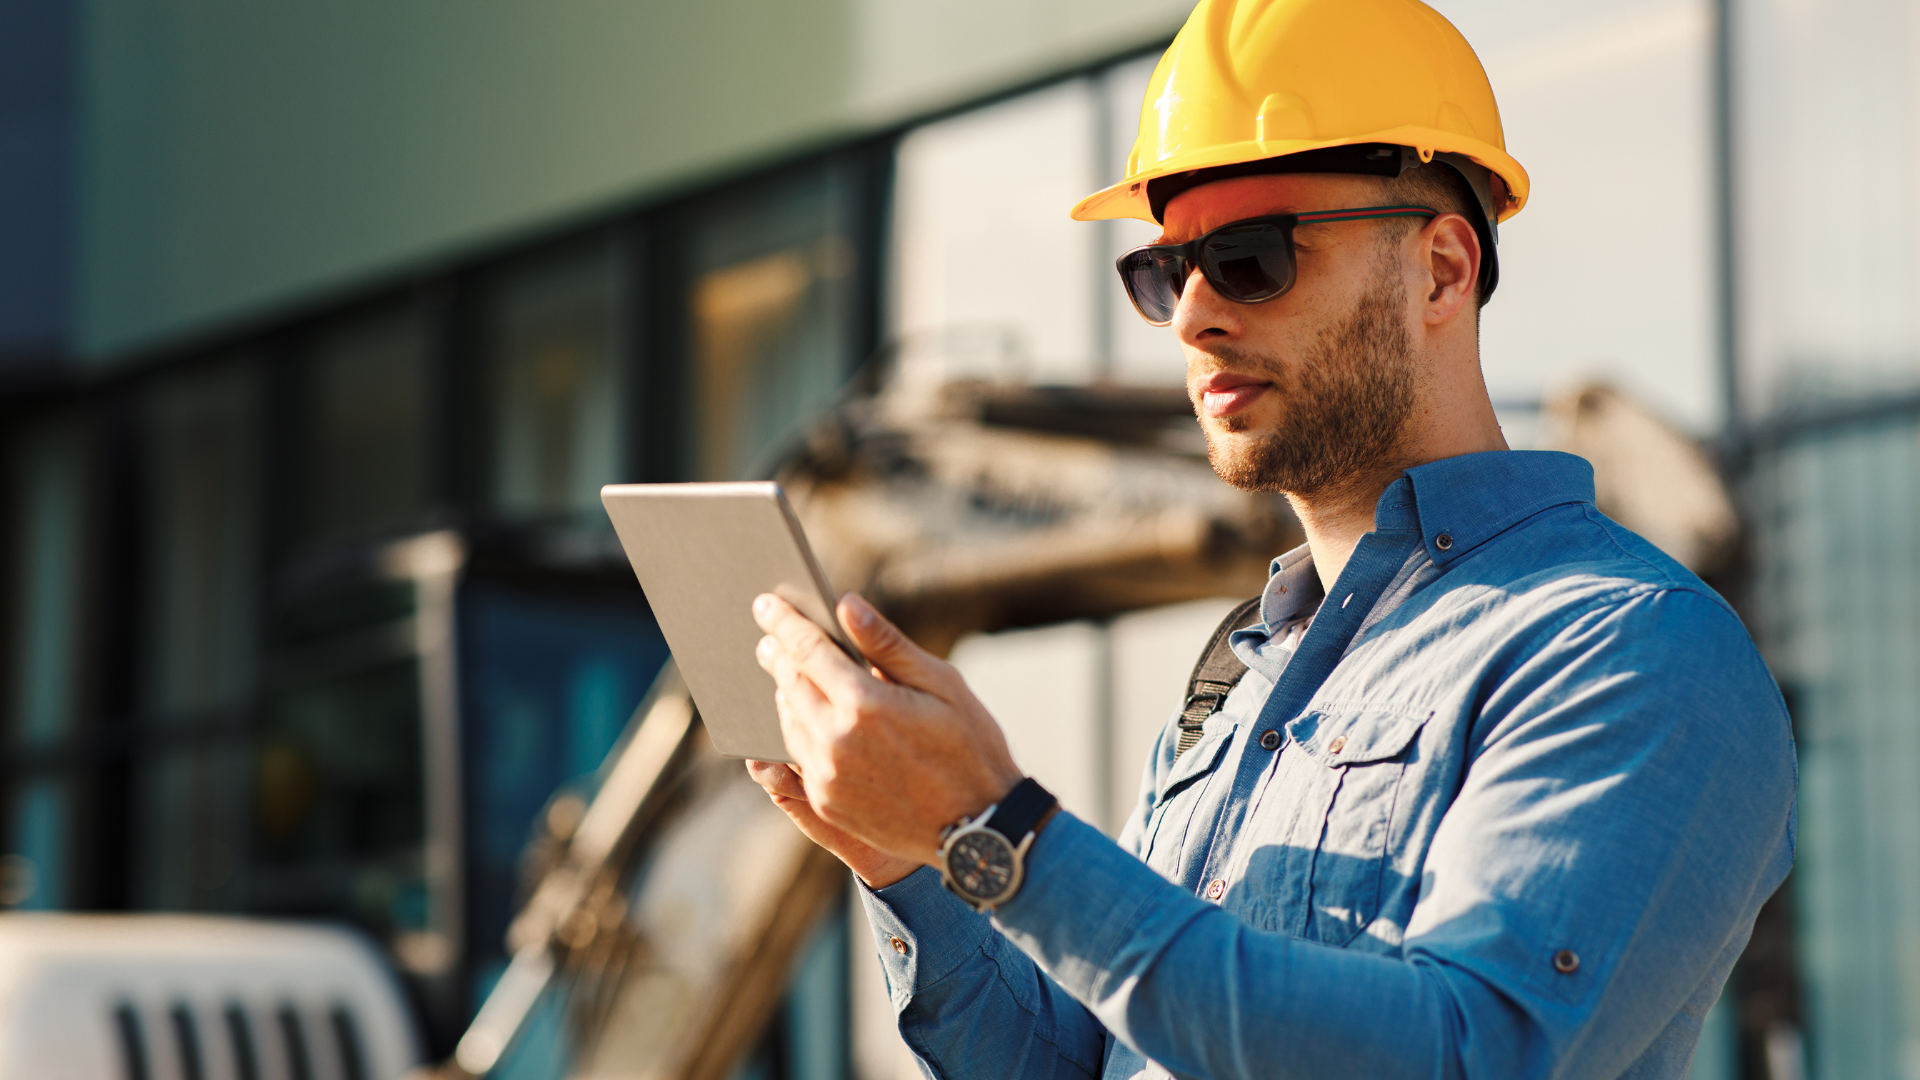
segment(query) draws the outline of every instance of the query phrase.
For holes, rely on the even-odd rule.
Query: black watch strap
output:
[[[1000,833],[1017,846],[1057,802],[1056,798],[1032,778],[1024,779],[998,803],[996,813],[985,823],[987,827]]]

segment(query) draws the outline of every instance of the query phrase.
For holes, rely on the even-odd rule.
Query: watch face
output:
[[[959,889],[969,896],[984,900],[998,897],[1010,888],[1014,873],[1014,855],[1011,847],[999,833],[989,830],[978,830],[961,836],[952,845],[947,862],[949,874]]]

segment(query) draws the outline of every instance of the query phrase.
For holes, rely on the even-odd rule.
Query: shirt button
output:
[[[1262,734],[1259,740],[1259,745],[1264,749],[1270,751],[1277,749],[1281,745],[1282,737],[1278,731],[1270,729]]]
[[[1571,974],[1577,971],[1580,965],[1580,960],[1576,953],[1569,949],[1562,949],[1555,953],[1552,961],[1554,969],[1562,974]]]
[[[907,954],[908,950],[908,944],[900,937],[895,936],[890,938],[890,942],[891,946],[896,953],[903,956]]]
[[[1208,898],[1212,900],[1219,900],[1223,894],[1225,889],[1225,882],[1221,879],[1215,879],[1208,885],[1206,893]]]
[[[1445,551],[1449,550],[1453,545],[1453,538],[1447,533],[1444,532],[1437,535],[1434,540],[1435,546],[1438,550]]]
[[[1328,745],[1329,752],[1339,754],[1343,749],[1347,741],[1345,736],[1337,736]]]

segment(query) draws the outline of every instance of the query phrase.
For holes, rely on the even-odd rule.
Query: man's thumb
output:
[[[849,592],[841,598],[837,614],[855,644],[870,662],[898,684],[927,689],[928,678],[936,674],[938,661],[914,642],[857,593]]]

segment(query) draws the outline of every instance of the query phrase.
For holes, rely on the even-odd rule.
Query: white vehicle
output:
[[[384,961],[370,943],[345,928],[234,918],[157,915],[15,914],[0,915],[0,1080],[395,1080],[420,1063],[421,1048],[412,1015]]]

